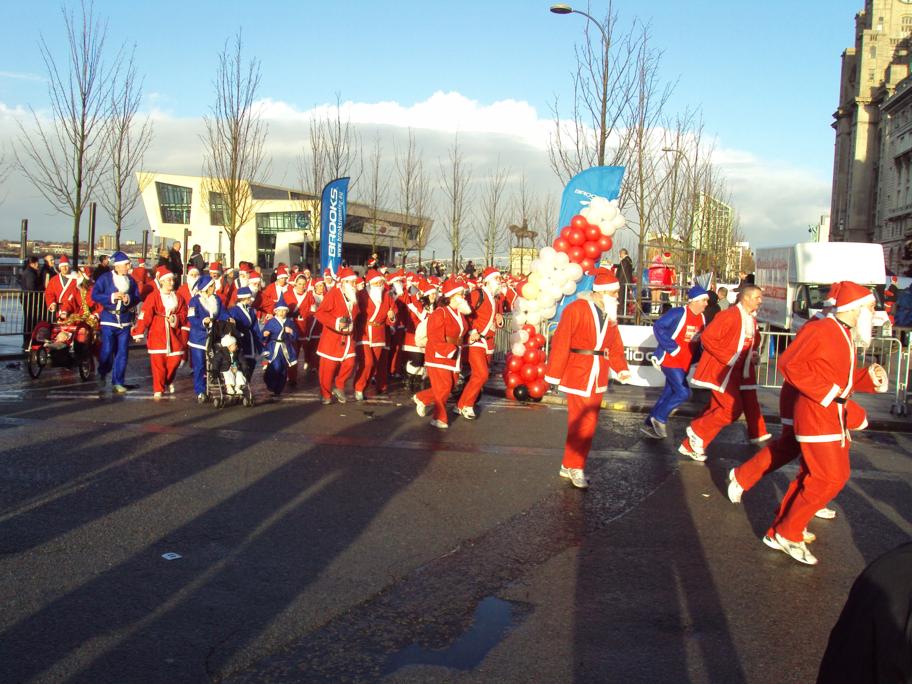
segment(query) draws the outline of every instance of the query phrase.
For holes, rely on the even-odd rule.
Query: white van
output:
[[[763,302],[756,318],[772,329],[796,332],[811,318],[819,312],[832,284],[839,281],[851,281],[870,287],[877,300],[874,325],[880,327],[888,320],[883,308],[882,291],[886,276],[882,245],[877,244],[838,242],[807,242],[785,247],[758,248],[755,257],[755,283],[763,289]]]

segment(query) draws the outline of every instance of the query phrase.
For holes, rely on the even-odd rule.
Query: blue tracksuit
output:
[[[687,379],[689,367],[695,358],[684,363],[688,368],[681,368],[682,363],[676,363],[672,360],[683,352],[690,358],[690,349],[682,349],[682,345],[686,347],[682,333],[686,317],[686,307],[677,307],[668,311],[653,324],[653,332],[658,344],[655,355],[661,366],[661,370],[665,377],[665,384],[661,395],[646,420],[649,425],[649,418],[655,418],[662,423],[667,423],[669,417],[674,410],[693,395]]]
[[[107,272],[99,276],[92,289],[92,299],[103,307],[100,317],[100,330],[101,340],[98,373],[103,377],[112,372],[112,384],[121,386],[125,384],[125,372],[127,364],[131,329],[134,324],[134,308],[140,304],[140,295],[137,284],[129,275],[125,276],[128,285],[126,302],[112,301],[112,295],[118,292],[113,272]]]

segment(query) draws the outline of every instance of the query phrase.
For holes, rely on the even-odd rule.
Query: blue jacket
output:
[[[118,290],[114,282],[114,273],[111,271],[101,274],[93,287],[91,298],[103,308],[100,317],[100,325],[109,326],[120,329],[132,327],[134,322],[134,308],[140,304],[140,294],[136,281],[127,274],[128,287],[127,294],[129,300],[125,303],[119,301],[113,302],[112,297]]]
[[[200,295],[198,294],[191,299],[188,309],[188,321],[190,325],[189,338],[188,342],[189,346],[200,349],[205,349],[208,332],[202,321],[206,318],[211,318],[214,320],[227,320],[229,317],[220,299],[217,295],[213,297],[216,304],[216,312],[213,316],[205,307],[200,300]]]
[[[657,362],[661,363],[668,357],[676,356],[681,350],[678,340],[686,321],[686,307],[676,307],[669,310],[653,323],[653,333],[657,341],[657,348],[655,356]],[[700,356],[696,349],[691,362],[695,362]]]
[[[297,338],[295,323],[288,317],[283,324],[276,318],[270,318],[263,327],[263,337],[266,345],[265,360],[269,362],[274,362],[278,359],[283,357],[289,366],[294,365],[297,361],[296,351],[293,343]],[[290,334],[285,328],[291,330]]]
[[[908,288],[902,290],[897,298],[894,315],[894,324],[898,326],[912,326],[912,285]]]
[[[244,358],[254,358],[262,352],[263,348],[262,337],[255,309],[251,306],[245,307],[237,304],[228,311],[228,315],[234,320],[237,333],[238,343]]]

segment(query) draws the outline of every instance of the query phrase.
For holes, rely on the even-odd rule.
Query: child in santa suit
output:
[[[559,475],[569,479],[574,487],[585,488],[590,484],[585,475],[585,466],[597,426],[602,397],[607,388],[610,369],[615,372],[619,381],[625,383],[631,378],[617,324],[619,283],[612,271],[600,267],[596,273],[591,293],[581,293],[579,297],[565,308],[552,339],[545,379],[567,395],[568,428],[563,459]]]
[[[221,374],[225,385],[227,395],[242,394],[244,386],[248,383],[243,370],[243,365],[237,340],[234,336],[229,334],[223,336],[220,341],[220,347],[214,355],[212,371]]]
[[[472,311],[464,296],[465,288],[459,281],[451,277],[443,284],[442,295],[445,300],[429,317],[427,324],[427,344],[425,350],[425,366],[431,387],[412,396],[418,415],[424,417],[432,405],[434,409],[434,417],[430,425],[440,429],[448,429],[448,420],[446,404],[452,390],[455,377],[461,370],[462,347],[467,334],[470,345],[480,339],[477,330],[470,334],[465,316]]]
[[[787,554],[799,562],[813,566],[818,560],[808,551],[803,534],[811,518],[842,490],[850,475],[849,452],[851,441],[850,431],[862,429],[867,425],[865,410],[849,398],[855,392],[886,392],[888,388],[887,372],[877,363],[863,368],[856,367],[856,345],[867,346],[871,343],[875,298],[869,289],[852,282],[844,281],[839,284],[834,315],[805,324],[808,330],[802,332],[781,356],[779,366],[784,379],[798,391],[794,409],[794,435],[801,449],[801,463],[798,475],[787,490],[770,530],[764,538],[764,543]]]
[[[262,337],[255,308],[252,303],[254,295],[248,287],[244,286],[237,289],[235,305],[229,309],[229,317],[234,320],[240,352],[241,365],[244,374],[249,383],[258,356],[263,352]]]
[[[262,334],[266,347],[264,353],[264,381],[267,387],[276,397],[280,395],[286,383],[288,368],[297,364],[297,356],[295,350],[296,330],[292,322],[287,319],[289,305],[282,299],[275,303],[272,316],[263,327]]]

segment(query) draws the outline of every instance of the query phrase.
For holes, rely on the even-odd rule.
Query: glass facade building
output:
[[[276,244],[276,235],[281,232],[307,230],[311,228],[311,211],[290,211],[286,212],[260,212],[256,214],[257,250],[257,264],[264,268],[271,268]]]
[[[190,224],[192,189],[188,187],[155,182],[157,191],[162,222],[173,224]]]

